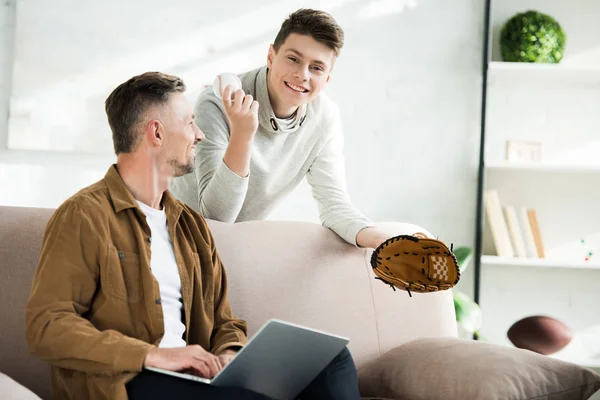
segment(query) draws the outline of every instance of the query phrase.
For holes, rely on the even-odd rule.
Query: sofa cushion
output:
[[[507,399],[565,400],[587,399],[600,388],[600,375],[588,369],[526,350],[463,339],[451,338],[436,338],[434,339],[418,339],[399,346],[382,355],[379,359],[365,365],[359,370],[360,390],[363,396],[381,397],[411,400],[462,399]]]

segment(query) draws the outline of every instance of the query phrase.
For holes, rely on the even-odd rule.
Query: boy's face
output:
[[[335,57],[334,51],[310,36],[293,33],[289,35],[277,52],[271,44],[268,55],[268,90],[272,107],[277,117],[282,118],[287,117],[293,113],[298,107],[307,103],[314,99],[329,80]]]

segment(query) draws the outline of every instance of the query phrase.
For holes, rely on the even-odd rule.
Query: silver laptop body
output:
[[[236,387],[243,388],[257,392],[278,400],[293,400],[316,377],[350,341],[346,338],[276,319],[271,319],[265,323],[239,352],[233,360],[211,380],[206,379],[187,374],[152,368],[146,369],[221,387]]]

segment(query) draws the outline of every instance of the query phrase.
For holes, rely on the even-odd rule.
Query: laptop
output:
[[[248,389],[280,400],[292,400],[339,354],[348,343],[350,339],[276,319],[271,319],[265,323],[238,353],[235,358],[212,379],[202,378],[189,374],[150,367],[145,369],[220,387],[235,387]]]

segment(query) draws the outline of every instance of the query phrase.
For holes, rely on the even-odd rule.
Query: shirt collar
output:
[[[109,193],[115,213],[118,213],[126,209],[133,208],[139,208],[139,206],[131,193],[123,181],[117,169],[116,164],[113,164],[108,170],[105,175],[104,180],[108,188]],[[179,201],[174,198],[168,190],[163,193],[162,203],[165,207],[166,215],[172,215],[177,217],[182,213],[183,207]]]

